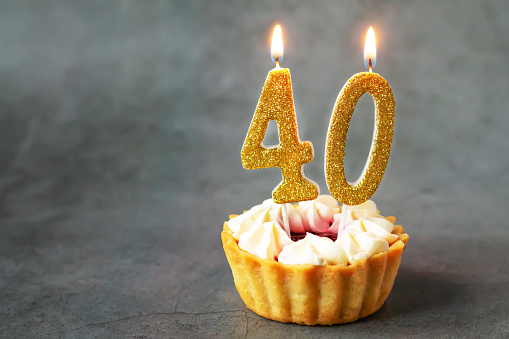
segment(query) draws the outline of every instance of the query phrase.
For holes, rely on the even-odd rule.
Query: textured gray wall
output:
[[[261,1],[255,2],[195,1],[9,2],[0,4],[0,337],[115,337],[302,336],[433,336],[509,336],[509,282],[507,206],[509,199],[509,88],[509,3],[505,1]],[[269,57],[271,31],[276,22],[282,23],[285,48],[284,66],[291,69],[300,137],[314,143],[315,160],[304,169],[327,192],[323,171],[325,137],[335,97],[350,76],[363,70],[362,52],[366,30],[372,24],[377,37],[378,58],[375,70],[389,81],[396,98],[396,127],[393,148],[386,174],[374,198],[383,213],[395,215],[411,236],[394,289],[385,306],[371,318],[349,325],[329,328],[311,328],[268,321],[247,310],[238,296],[218,237],[227,214],[241,211],[267,198],[280,179],[279,169],[244,171],[240,163],[240,150],[267,73],[273,66]],[[373,122],[372,101],[362,98],[354,117],[347,144],[347,173],[352,180],[360,172],[369,149]]]

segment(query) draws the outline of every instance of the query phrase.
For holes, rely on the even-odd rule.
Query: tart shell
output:
[[[331,325],[351,322],[370,315],[379,310],[389,295],[399,268],[401,257],[409,237],[405,234],[402,226],[395,225],[392,233],[398,235],[398,240],[391,244],[388,250],[358,261],[348,266],[331,265],[319,266],[305,264],[301,265],[287,265],[274,260],[267,260],[242,250],[238,245],[225,221],[221,236],[226,256],[232,271],[237,290],[248,308],[261,316],[282,322],[290,322],[309,325]],[[391,222],[396,220],[392,217],[387,217]]]

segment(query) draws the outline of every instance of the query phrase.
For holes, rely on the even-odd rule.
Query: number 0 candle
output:
[[[274,190],[272,194],[274,202],[280,204],[315,199],[319,193],[317,185],[303,175],[302,164],[311,162],[313,158],[313,148],[311,142],[299,140],[298,131],[293,98],[290,73],[289,69],[280,67],[279,63],[283,58],[283,49],[280,25],[277,25],[274,31],[272,42],[271,57],[277,66],[269,72],[266,80],[248,132],[241,153],[242,164],[245,169],[255,169],[271,167],[279,167],[282,172],[283,180]],[[277,123],[280,143],[277,147],[266,148],[262,143],[268,124],[272,119]]]
[[[349,79],[340,92],[335,104],[331,118],[326,142],[325,161],[326,178],[329,190],[335,199],[346,205],[357,205],[366,201],[374,194],[380,183],[386,168],[392,144],[395,113],[395,103],[391,88],[385,79],[372,71],[376,61],[376,49],[373,29],[370,27],[367,35],[364,54],[365,64],[369,71],[356,74]],[[345,144],[349,125],[357,103],[361,96],[367,92],[373,97],[375,104],[375,126],[370,153],[361,176],[352,185],[346,180],[344,168]]]

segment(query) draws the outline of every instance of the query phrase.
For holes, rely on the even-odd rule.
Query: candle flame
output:
[[[370,72],[375,65],[376,63],[376,47],[374,31],[372,27],[370,27],[367,33],[364,51],[364,61],[365,67],[369,69]],[[369,59],[371,59],[371,66],[369,60]]]
[[[273,37],[272,35],[271,57],[272,60],[277,66],[279,62],[282,61],[284,55],[283,48],[282,36],[281,29],[280,25],[277,25],[274,30]]]

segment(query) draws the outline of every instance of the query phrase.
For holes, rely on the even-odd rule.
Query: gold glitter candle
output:
[[[273,38],[272,54],[277,66],[269,72],[266,80],[241,152],[242,165],[246,169],[257,169],[271,167],[278,167],[282,170],[283,181],[271,192],[274,202],[280,204],[315,199],[319,193],[318,186],[313,182],[305,177],[301,165],[313,161],[313,148],[311,142],[307,141],[302,142],[299,138],[292,91],[290,71],[286,68],[279,68],[279,61],[282,57],[282,41],[280,42],[281,46],[274,47],[274,40],[278,40]],[[280,143],[277,147],[267,148],[262,143],[268,124],[272,119],[277,123]],[[280,29],[278,24],[274,36],[279,32],[280,37]]]
[[[395,111],[395,103],[391,88],[385,79],[378,74],[372,72],[372,67],[376,59],[376,50],[374,46],[374,34],[371,27],[366,40],[365,61],[370,71],[356,74],[347,81],[337,98],[330,122],[326,143],[325,160],[326,179],[330,193],[337,200],[346,205],[357,205],[366,201],[374,194],[382,179],[388,162],[393,138]],[[345,145],[350,122],[359,98],[366,93],[370,94],[373,98],[375,103],[375,128],[370,153],[362,174],[357,181],[351,184],[346,180],[344,168]],[[373,50],[369,52],[368,45],[371,41]]]

